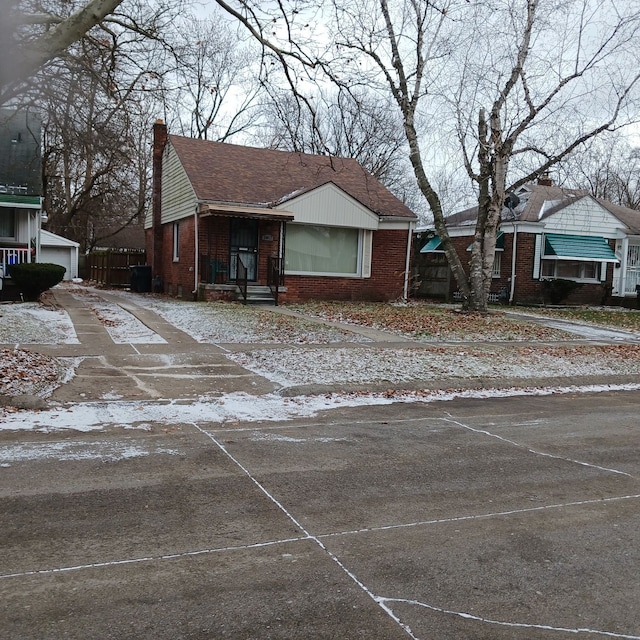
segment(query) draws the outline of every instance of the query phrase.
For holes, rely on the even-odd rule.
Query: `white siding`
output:
[[[333,184],[327,184],[284,203],[281,208],[293,213],[296,223],[319,225],[323,226],[346,227],[376,230],[379,224],[378,216]]]
[[[624,224],[592,198],[588,196],[580,199],[544,220],[546,233],[560,233],[578,235],[590,235],[611,238],[619,235],[616,231],[624,228]]]
[[[162,181],[162,215],[161,220],[163,224],[180,220],[194,215],[196,203],[195,193],[184,169],[172,145],[168,143],[164,151]]]

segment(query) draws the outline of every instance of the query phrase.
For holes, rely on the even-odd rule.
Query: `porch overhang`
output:
[[[294,214],[288,211],[274,209],[262,207],[215,203],[199,203],[199,212],[202,217],[215,216],[246,218],[287,222],[294,220]]]
[[[39,196],[32,196],[8,194],[3,192],[0,188],[0,206],[4,206],[16,208],[37,209],[41,209],[42,198]]]
[[[444,253],[444,252],[440,238],[436,235],[429,240],[421,249],[420,252],[421,254],[430,253]]]
[[[604,237],[580,236],[575,235],[553,234],[545,234],[545,242],[543,258],[548,259],[596,262],[620,263],[620,261],[613,251]]]

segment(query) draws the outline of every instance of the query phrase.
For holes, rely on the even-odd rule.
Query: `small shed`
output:
[[[45,230],[41,230],[40,235],[40,252],[38,258],[38,262],[43,263],[50,263],[62,266],[66,269],[64,280],[70,280],[78,277],[79,243],[68,239]]]

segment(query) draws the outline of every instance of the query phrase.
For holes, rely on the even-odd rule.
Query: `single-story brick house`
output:
[[[543,179],[536,184],[527,184],[508,196],[502,215],[497,241],[493,275],[492,300],[514,303],[546,303],[550,283],[556,279],[572,280],[582,285],[570,294],[567,302],[577,304],[624,303],[625,298],[637,298],[636,286],[640,284],[640,212],[594,198],[585,191],[560,188]],[[459,256],[469,255],[477,216],[477,208],[471,208],[447,217],[448,229]],[[443,251],[436,236],[420,249],[421,259],[434,258]],[[454,279],[449,275],[446,287],[453,298],[456,287]],[[468,269],[468,260],[463,262]]]
[[[299,301],[311,299],[390,300],[407,296],[412,238],[416,215],[354,160],[242,146],[169,135],[162,120],[154,125],[153,197],[151,210],[145,222],[147,255],[152,268],[154,286],[173,296],[213,300],[236,299],[244,294],[241,287],[270,287],[280,301]]]

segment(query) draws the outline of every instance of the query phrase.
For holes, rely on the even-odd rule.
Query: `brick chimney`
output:
[[[153,277],[162,277],[163,233],[161,222],[162,178],[162,160],[164,148],[168,139],[167,127],[162,119],[157,119],[153,126],[152,183],[152,249],[150,257]]]
[[[553,181],[550,176],[549,172],[544,172],[539,176],[537,180],[537,184],[543,186],[553,186]]]

